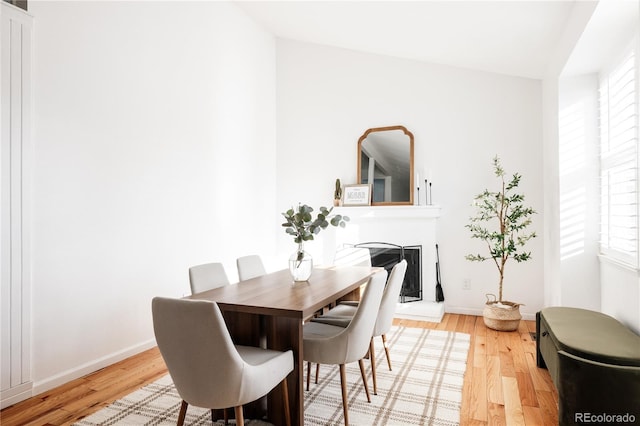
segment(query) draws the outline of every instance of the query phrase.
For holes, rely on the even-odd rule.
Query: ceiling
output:
[[[338,47],[372,53],[523,77],[541,79],[560,39],[575,2],[566,0],[544,1],[539,0],[467,1],[450,0],[441,1],[237,1],[238,6],[267,30],[281,38]]]

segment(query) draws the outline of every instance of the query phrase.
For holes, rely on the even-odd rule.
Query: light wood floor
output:
[[[547,370],[537,368],[535,362],[535,343],[528,334],[535,331],[535,321],[522,321],[519,330],[514,332],[499,332],[486,328],[481,317],[451,314],[446,314],[440,324],[396,319],[395,324],[411,327],[420,327],[467,333],[471,335],[471,343],[464,382],[461,421],[461,425],[558,425],[557,394]],[[114,401],[155,380],[166,374],[166,368],[158,350],[154,348],[89,375],[4,409],[0,413],[0,422],[3,426],[20,425],[68,425],[91,414]]]

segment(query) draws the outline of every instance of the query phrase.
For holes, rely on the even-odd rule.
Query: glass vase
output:
[[[289,258],[289,269],[294,282],[304,281],[308,281],[312,271],[313,265],[313,261],[312,257],[308,252],[304,251],[304,247],[303,243],[299,243],[298,248]]]

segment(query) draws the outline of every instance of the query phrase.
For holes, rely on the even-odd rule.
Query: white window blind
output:
[[[628,264],[634,267],[638,266],[638,108],[638,67],[635,49],[631,49],[617,65],[600,78],[600,144],[601,212],[601,250],[602,254]]]

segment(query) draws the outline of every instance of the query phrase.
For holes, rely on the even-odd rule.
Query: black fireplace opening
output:
[[[389,274],[395,265],[404,259],[407,261],[407,268],[399,298],[400,303],[419,301],[423,300],[422,285],[422,267],[421,263],[422,255],[422,246],[418,245],[402,246],[389,243],[373,242],[356,244],[355,247],[368,249],[370,253],[371,261],[372,266],[383,267]]]

